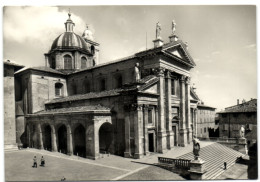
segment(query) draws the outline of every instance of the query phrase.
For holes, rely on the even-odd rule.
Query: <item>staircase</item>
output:
[[[214,179],[218,176],[223,172],[224,172],[224,162],[227,162],[227,168],[228,168],[233,165],[236,161],[237,157],[243,156],[245,155],[241,153],[218,143],[214,143],[212,144],[201,148],[200,153],[200,158],[205,161],[204,165],[207,172],[204,175],[204,179]],[[194,160],[194,156],[192,152],[190,152],[185,154],[178,157],[176,158],[183,159]]]

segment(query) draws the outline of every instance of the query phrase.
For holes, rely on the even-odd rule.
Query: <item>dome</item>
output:
[[[78,35],[73,32],[64,32],[64,33],[57,37],[54,41],[51,47],[50,53],[51,52],[55,50],[80,50],[84,52],[89,52],[88,49],[87,43],[85,41],[82,37]]]

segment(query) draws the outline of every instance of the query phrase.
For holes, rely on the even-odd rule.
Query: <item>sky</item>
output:
[[[27,66],[45,66],[44,53],[48,52],[52,44],[53,40],[65,31],[64,21],[67,21],[69,8],[71,13],[71,19],[75,22],[74,32],[80,36],[84,32],[87,23],[88,24],[96,42],[100,43],[100,63],[103,63],[131,55],[135,53],[146,49],[146,41],[148,48],[152,48],[155,37],[155,33],[156,23],[159,21],[161,25],[161,36],[165,43],[170,42],[168,37],[171,33],[171,23],[174,19],[177,25],[176,29],[176,33],[181,40],[188,43],[189,51],[197,66],[191,70],[191,85],[195,84],[196,92],[200,98],[205,104],[216,108],[220,110],[236,104],[238,99],[242,99],[249,100],[257,97],[256,21],[256,6],[247,6],[243,5],[237,6],[218,5],[206,6],[178,6],[172,5],[162,6],[149,6],[63,6],[59,7],[53,6],[34,7],[30,6],[24,7],[4,7],[3,12],[3,54],[4,60],[8,59],[17,63]]]

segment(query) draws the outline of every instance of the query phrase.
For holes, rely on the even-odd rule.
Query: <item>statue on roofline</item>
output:
[[[174,35],[176,30],[176,24],[174,20],[172,22],[172,35]]]
[[[160,39],[162,37],[160,36],[161,30],[161,24],[160,26],[159,22],[157,22],[156,27],[156,39]]]

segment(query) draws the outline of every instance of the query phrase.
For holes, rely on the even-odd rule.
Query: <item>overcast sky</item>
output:
[[[181,40],[188,43],[190,53],[197,65],[191,72],[191,83],[195,83],[197,89],[196,92],[205,104],[215,107],[220,110],[235,104],[237,99],[244,99],[257,98],[257,71],[256,48],[256,6],[78,6],[64,7],[5,7],[3,17],[4,60],[8,59],[17,63],[27,66],[44,66],[45,63],[43,54],[48,52],[54,39],[66,30],[64,24],[68,17],[67,13],[70,7],[71,17],[75,24],[74,32],[81,36],[85,28],[85,24],[89,24],[91,30],[93,31],[95,40],[100,44],[100,63],[111,61],[115,59],[124,57],[146,49],[146,32],[148,48],[152,48],[155,37],[155,32],[156,22],[160,22],[162,30],[161,34],[164,42],[169,42],[168,36],[171,34],[171,23],[173,18],[177,24],[176,33]]]

